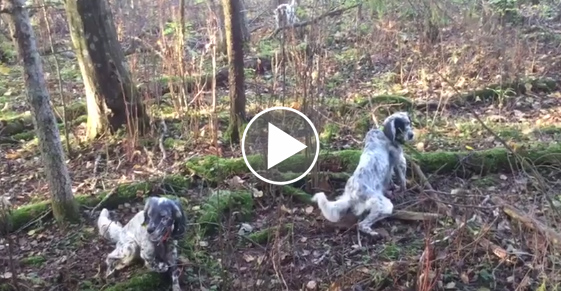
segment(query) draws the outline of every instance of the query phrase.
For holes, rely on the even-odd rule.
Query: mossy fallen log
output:
[[[80,206],[94,207],[103,201],[102,207],[110,209],[117,208],[119,204],[143,199],[151,194],[158,193],[174,193],[183,192],[190,187],[190,180],[186,177],[175,175],[171,175],[163,178],[155,179],[150,181],[122,184],[112,191],[103,192],[97,195],[77,195],[75,198]],[[9,218],[11,221],[11,226],[10,231],[17,230],[40,217],[51,209],[50,201],[42,201],[37,203],[21,206],[20,208],[13,210]],[[44,218],[50,217],[50,215],[46,215]]]
[[[8,118],[0,119],[0,136],[10,136],[27,131],[34,129],[32,117],[31,112],[27,111],[27,112],[14,116]],[[72,121],[81,116],[87,114],[85,103],[76,103],[67,107],[68,120]],[[56,107],[56,112],[62,113],[62,107]],[[56,116],[57,122],[61,123],[62,121],[57,114]]]
[[[375,105],[380,104],[394,104],[404,110],[409,110],[414,108],[418,110],[436,110],[437,108],[454,107],[461,107],[468,103],[473,103],[479,101],[493,101],[499,99],[500,96],[511,96],[527,94],[530,91],[536,93],[547,93],[555,91],[559,88],[557,81],[549,78],[535,78],[537,79],[517,80],[501,84],[494,84],[467,92],[463,92],[452,96],[447,103],[440,103],[434,100],[424,101],[416,101],[404,96],[383,94],[366,99],[353,104],[347,104],[341,105],[336,109],[342,114],[349,112],[354,108],[364,108],[371,104]]]
[[[504,148],[494,148],[480,151],[464,151],[456,152],[440,151],[411,154],[411,158],[415,159],[425,173],[455,173],[462,176],[476,174],[503,171],[517,170],[516,158]],[[206,156],[206,157],[190,159],[186,164],[187,171],[212,183],[219,183],[232,176],[250,173],[243,158],[220,158],[216,156]],[[343,150],[334,152],[321,152],[318,161],[319,171],[344,172],[352,173],[355,169],[361,154],[361,150]],[[561,145],[542,145],[516,153],[536,165],[561,164]],[[282,173],[289,172],[303,172],[308,166],[303,155],[294,155],[276,166],[277,170]],[[251,155],[247,157],[251,165],[263,166],[265,162],[262,155]]]
[[[502,95],[507,96],[526,94],[529,91],[537,93],[542,92],[548,93],[553,91],[558,88],[557,82],[554,79],[540,78],[539,79],[521,80],[516,80],[509,83],[488,85],[484,88],[461,94],[452,98],[454,105],[461,106],[467,102],[471,103],[479,100],[483,101],[488,100],[493,100]]]

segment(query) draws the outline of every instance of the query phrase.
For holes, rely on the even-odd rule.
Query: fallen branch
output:
[[[540,233],[546,237],[551,243],[557,246],[561,246],[561,236],[558,232],[551,228],[547,226],[538,220],[510,205],[499,197],[493,197],[491,200],[498,206],[502,208],[503,212],[511,218],[517,220],[522,223],[527,227],[535,231]]]
[[[330,17],[337,16],[348,10],[358,7],[361,4],[355,4],[350,6],[330,11],[310,20],[297,23],[291,26],[286,26],[275,29],[272,34],[265,38],[264,40],[266,40],[270,39],[275,36],[281,31],[286,29],[293,28],[304,27],[309,25],[314,24],[325,18]]]
[[[391,218],[410,221],[420,221],[433,220],[437,219],[441,217],[442,216],[436,213],[420,212],[407,211],[401,210],[396,210],[391,216]]]

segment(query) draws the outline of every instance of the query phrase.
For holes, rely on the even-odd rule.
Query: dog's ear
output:
[[[154,197],[148,197],[146,200],[144,208],[144,220],[142,224],[144,226],[146,226],[149,222],[149,214],[148,214],[155,200]]]
[[[174,227],[171,236],[175,239],[181,239],[184,234],[186,230],[186,218],[180,202],[176,200],[172,200],[172,213],[174,221]]]
[[[403,119],[405,118],[395,118],[393,124],[394,124],[395,134],[398,135],[404,133],[406,128],[406,120]]]
[[[395,124],[394,126],[395,119],[390,119],[389,121],[385,123],[383,127],[383,131],[385,135],[389,140],[393,142],[395,141],[396,133]]]

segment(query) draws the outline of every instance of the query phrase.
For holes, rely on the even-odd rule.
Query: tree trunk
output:
[[[210,0],[210,6],[212,11],[216,11],[218,30],[217,51],[223,53],[227,53],[227,45],[226,40],[224,12],[225,12],[223,3],[216,3],[215,0]],[[244,1],[240,1],[239,7],[239,11],[240,19],[239,24],[241,28],[242,33],[243,45],[248,44],[250,40],[251,36],[249,29],[249,22],[247,18],[247,13]]]
[[[240,19],[240,25],[243,43],[244,45],[249,43],[250,39],[249,22],[247,18],[247,11],[246,7],[245,2],[244,0],[239,0],[240,2],[240,7],[239,11]]]
[[[127,125],[129,132],[144,132],[148,124],[148,117],[141,101],[139,92],[133,82],[127,66],[123,51],[118,41],[116,30],[107,0],[67,0],[66,5],[66,11],[72,40],[85,86],[88,114],[87,127],[87,139],[92,139],[109,130],[113,132],[123,125]]]
[[[40,57],[37,49],[34,32],[32,28],[27,10],[23,8],[24,0],[9,0],[13,3],[12,16],[20,57],[23,61],[25,85],[26,85],[28,101],[31,106],[37,136],[51,195],[53,215],[57,221],[80,221],[79,209],[72,192],[70,178],[65,160],[65,155],[60,141],[60,137],[53,111],[50,104],[50,97],[46,86]]]
[[[225,23],[227,50],[229,65],[229,85],[230,107],[230,123],[227,132],[232,143],[239,143],[245,118],[245,107],[246,103],[244,83],[244,62],[242,30],[240,23],[240,0],[223,0],[223,4]]]

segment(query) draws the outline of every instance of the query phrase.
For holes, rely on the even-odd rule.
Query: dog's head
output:
[[[162,197],[149,197],[146,201],[144,209],[144,222],[143,224],[146,228],[149,235],[149,239],[154,242],[158,241],[167,240],[170,236],[174,239],[180,239],[186,231],[186,219],[182,207],[178,201]]]
[[[409,115],[407,112],[396,112],[385,119],[383,125],[383,131],[385,135],[389,140],[393,142],[404,143],[413,140],[414,134]]]

